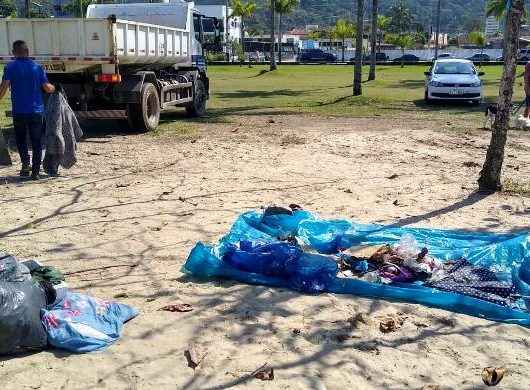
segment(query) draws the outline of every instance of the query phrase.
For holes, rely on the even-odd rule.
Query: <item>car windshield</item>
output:
[[[448,62],[444,63],[437,63],[434,73],[439,74],[475,74],[473,67],[469,64],[460,62]]]

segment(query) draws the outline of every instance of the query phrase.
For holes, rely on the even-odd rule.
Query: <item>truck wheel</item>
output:
[[[194,117],[200,117],[205,115],[206,113],[207,93],[205,83],[199,78],[197,78],[194,83],[194,90],[193,101],[186,106],[186,110],[189,116]]]
[[[127,111],[128,121],[131,128],[143,131],[152,131],[156,129],[159,123],[160,115],[160,102],[157,90],[152,83],[144,83],[141,91],[140,104],[129,104],[127,107]]]

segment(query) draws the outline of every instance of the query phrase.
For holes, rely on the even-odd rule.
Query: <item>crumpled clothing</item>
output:
[[[44,170],[49,174],[56,174],[59,166],[67,169],[72,167],[76,162],[76,144],[81,138],[83,133],[73,111],[70,107],[64,95],[59,92],[55,92],[49,96],[45,112],[45,119],[46,125],[45,140],[46,151],[43,163]]]
[[[399,266],[389,263],[382,265],[379,269],[379,274],[382,278],[391,280],[393,282],[402,282],[406,283],[415,281],[416,279],[413,271],[405,266]]]
[[[448,291],[463,294],[504,306],[509,307],[513,306],[514,301],[517,299],[516,290],[512,283],[499,281],[494,272],[482,267],[475,266],[464,259],[455,262],[453,266],[446,271],[446,276],[435,280],[429,280],[425,285],[436,288],[444,291]]]

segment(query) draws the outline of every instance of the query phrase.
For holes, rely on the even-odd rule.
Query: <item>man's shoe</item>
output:
[[[34,180],[35,181],[40,179],[40,174],[38,173],[32,173],[31,176],[31,180]]]
[[[26,177],[30,176],[31,169],[29,165],[23,165],[20,171],[20,176],[22,177]]]

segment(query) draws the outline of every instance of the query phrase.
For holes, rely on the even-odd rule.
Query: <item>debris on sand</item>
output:
[[[182,303],[180,304],[172,304],[164,306],[159,309],[160,311],[179,312],[189,312],[193,310],[193,308],[190,304]]]
[[[207,351],[203,350],[196,346],[190,345],[188,349],[184,351],[184,355],[187,360],[188,367],[192,368],[194,370],[201,364],[208,353]]]
[[[253,376],[257,379],[264,380],[262,381],[273,380],[274,378],[274,372],[273,367],[272,367],[268,365],[270,364],[266,363],[265,364],[253,372],[252,375]]]
[[[487,367],[483,369],[482,374],[482,378],[484,383],[488,386],[496,386],[503,379],[505,372],[506,374],[506,369],[502,367]]]
[[[382,333],[388,333],[393,332],[400,328],[403,324],[404,320],[405,319],[399,316],[388,316],[383,318],[382,318],[379,325],[379,328]]]

